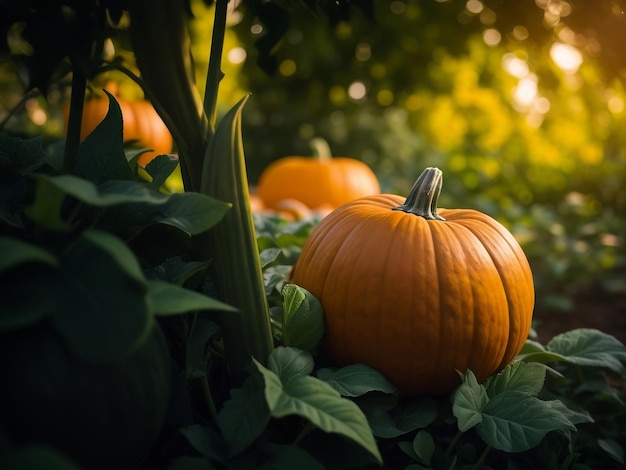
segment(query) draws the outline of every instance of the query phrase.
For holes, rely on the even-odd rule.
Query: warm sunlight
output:
[[[571,45],[557,42],[552,45],[550,51],[550,56],[557,66],[567,73],[575,73],[582,63],[583,59],[581,52],[575,47]]]

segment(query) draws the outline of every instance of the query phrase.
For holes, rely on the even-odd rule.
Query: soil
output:
[[[579,328],[594,328],[614,336],[624,344],[626,344],[626,293],[611,295],[598,292],[586,292],[576,295],[572,300],[572,308],[568,310],[551,309],[537,307],[533,317],[536,323],[536,330],[541,344],[546,344],[551,338],[560,333]]]

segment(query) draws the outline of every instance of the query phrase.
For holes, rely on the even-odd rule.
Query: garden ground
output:
[[[596,291],[580,292],[572,299],[573,305],[572,310],[565,310],[542,308],[535,311],[534,318],[537,324],[536,329],[539,336],[539,341],[544,344],[557,334],[577,328],[594,328],[614,336],[626,345],[626,293],[614,294],[607,294]]]

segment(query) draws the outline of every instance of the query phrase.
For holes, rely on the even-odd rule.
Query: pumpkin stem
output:
[[[313,156],[320,161],[328,161],[332,158],[332,154],[328,142],[324,139],[320,137],[316,137],[310,140],[309,144],[313,151]]]
[[[428,220],[446,220],[437,213],[437,205],[439,196],[442,188],[443,177],[443,173],[439,168],[430,167],[425,169],[416,181],[410,191],[405,203],[392,209],[393,210],[400,210],[409,213],[421,216]]]

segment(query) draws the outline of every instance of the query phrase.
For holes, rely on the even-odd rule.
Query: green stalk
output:
[[[217,0],[204,103],[204,110],[209,119],[208,139],[209,143],[205,156],[201,184],[201,193],[232,203],[232,208],[217,225],[207,235],[207,245],[210,250],[218,295],[221,300],[238,308],[240,313],[223,316],[222,329],[227,358],[233,379],[238,383],[242,380],[246,371],[252,364],[252,356],[264,366],[273,347],[269,308],[265,292],[262,270],[258,252],[253,218],[250,208],[247,176],[241,131],[241,114],[248,97],[244,98],[221,119],[219,125],[215,128],[218,91],[222,76],[221,65],[225,32],[228,0]]]
[[[190,43],[183,3],[178,0],[134,0],[130,3],[131,35],[142,79],[146,85],[146,93],[172,133],[179,149],[186,191],[198,191],[215,198],[232,203],[232,208],[220,223],[206,234],[194,240],[196,254],[203,259],[211,258],[219,299],[238,308],[241,313],[224,315],[223,328],[224,341],[231,372],[235,380],[240,380],[253,357],[264,365],[273,347],[268,304],[265,293],[252,216],[249,204],[248,186],[241,134],[241,111],[246,97],[226,115],[215,128],[218,90],[221,77],[221,63],[226,25],[227,0],[217,0],[213,34],[204,101],[199,101],[194,79],[190,53]]]
[[[68,128],[65,145],[63,167],[67,171],[74,169],[78,148],[80,143],[80,137],[83,111],[84,107],[84,102],[86,91],[87,80],[76,68],[73,73],[72,78],[70,106],[68,122]]]
[[[209,133],[208,137],[210,141],[215,129],[218,92],[223,73],[221,69],[221,64],[225,34],[228,0],[217,0],[215,10],[211,47],[205,92],[204,103],[204,109],[209,121],[208,131]]]
[[[240,313],[223,315],[222,329],[227,356],[231,372],[235,381],[240,381],[252,363],[252,357],[264,365],[273,347],[269,309],[265,291],[253,220],[250,208],[248,187],[241,131],[241,114],[248,97],[246,96],[222,118],[216,130],[206,156],[202,179],[202,193],[232,203],[232,208],[208,234],[208,245],[212,250],[211,256],[218,296],[223,301],[238,308]]]
[[[489,445],[488,445],[483,452],[480,457],[478,461],[473,465],[472,470],[477,470],[481,468],[483,468],[484,463],[486,460],[487,456],[490,452],[493,446]]]
[[[130,32],[133,48],[145,87],[144,91],[172,134],[178,148],[184,184],[187,191],[199,191],[204,154],[207,144],[206,138],[208,124],[203,105],[195,80],[195,73],[191,53],[191,43],[187,23],[187,13],[183,2],[179,0],[134,0],[128,3],[131,22]]]

